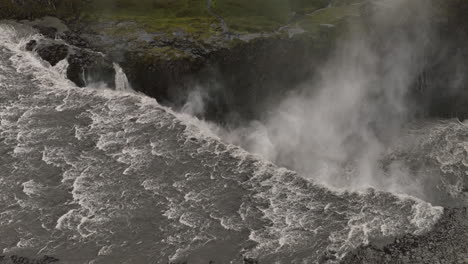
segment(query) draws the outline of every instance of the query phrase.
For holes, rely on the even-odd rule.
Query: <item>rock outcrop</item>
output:
[[[255,2],[248,1],[234,2],[229,0],[215,1],[196,0],[197,5],[187,9],[181,0],[164,3],[145,1],[138,2],[101,0],[90,3],[76,0],[73,8],[64,1],[50,1],[41,9],[31,8],[30,14],[26,16],[12,7],[24,7],[23,1],[13,4],[9,8],[18,15],[5,17],[28,18],[49,14],[62,18],[68,26],[64,27],[51,22],[34,24],[38,32],[50,39],[49,43],[29,43],[27,48],[36,50],[41,57],[53,65],[67,56],[69,62],[68,77],[80,87],[90,82],[103,81],[113,87],[111,61],[119,63],[126,73],[134,89],[156,98],[161,102],[174,106],[181,106],[193,87],[202,87],[203,92],[209,95],[210,100],[206,102],[206,118],[221,120],[234,113],[242,118],[253,118],[266,105],[273,103],[285,92],[312,77],[332,49],[336,33],[341,30],[346,18],[358,14],[360,5],[352,1],[338,1],[320,0],[307,2],[294,0]],[[7,6],[4,0],[0,0],[0,6]],[[69,50],[66,54],[64,42]],[[79,13],[70,15],[73,10]]]
[[[425,116],[441,118],[451,118],[456,117],[462,120],[468,118],[468,109],[466,106],[468,103],[468,47],[466,44],[468,41],[468,2],[462,0],[436,1],[432,1],[436,9],[433,20],[437,35],[431,41],[433,46],[432,51],[427,58],[425,67],[421,70],[421,74],[417,80],[417,84],[415,90],[416,103],[422,106]]]
[[[189,15],[183,12],[172,15],[171,3],[158,8],[165,11],[156,17],[140,10],[144,3],[128,7],[143,12],[143,16],[132,18],[131,14],[123,20],[115,16],[124,6],[115,6],[111,14],[104,14],[97,23],[91,23],[84,31],[79,23],[74,26],[82,31],[81,36],[94,45],[97,50],[104,51],[115,61],[121,65],[135,89],[172,106],[180,106],[185,102],[189,92],[198,86],[207,96],[205,118],[221,121],[234,113],[241,118],[253,118],[267,105],[273,103],[286,92],[314,76],[332,48],[337,33],[344,28],[346,18],[357,15],[361,5],[353,2],[336,2],[336,6],[331,6],[329,1],[313,1],[290,7],[282,6],[281,2],[296,2],[284,1],[268,2],[265,8],[261,7],[255,12],[249,5],[259,4],[242,1],[236,5],[241,6],[241,10],[229,1],[224,0],[205,6],[206,1]],[[193,20],[194,11],[200,19]],[[95,20],[88,16],[83,21]]]
[[[68,56],[69,50],[66,44],[52,44],[50,45],[44,45],[37,48],[36,47],[36,51],[40,57],[47,61],[53,66],[55,66],[59,61],[63,60]]]
[[[83,87],[88,84],[94,82],[102,82],[106,84],[110,87],[114,87],[115,72],[113,66],[113,62],[110,57],[100,52],[94,50],[89,42],[81,37],[78,33],[70,30],[63,22],[56,18],[48,17],[38,21],[28,22],[39,33],[45,37],[38,40],[34,39],[26,44],[26,50],[35,52],[44,60],[48,62],[51,66],[55,66],[60,61],[67,59],[69,66],[67,70],[67,77],[78,86]],[[49,23],[56,26],[43,26]]]

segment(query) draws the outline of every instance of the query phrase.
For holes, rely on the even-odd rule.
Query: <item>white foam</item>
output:
[[[359,195],[346,192],[333,192],[301,179],[292,171],[281,169],[257,156],[253,156],[242,149],[233,145],[224,146],[212,132],[210,124],[187,115],[179,114],[158,105],[156,101],[132,92],[122,91],[78,89],[64,77],[65,62],[53,67],[40,63],[37,57],[23,51],[15,44],[10,47],[21,56],[12,57],[12,62],[23,74],[32,74],[46,96],[64,98],[54,109],[58,111],[77,108],[88,104],[94,104],[81,116],[91,120],[91,124],[70,126],[78,140],[91,140],[98,148],[74,154],[58,147],[44,146],[42,160],[48,164],[64,168],[63,184],[72,188],[73,204],[78,207],[69,211],[57,220],[56,229],[76,233],[82,238],[91,238],[102,233],[110,219],[123,222],[131,217],[119,217],[125,213],[132,214],[131,210],[126,211],[137,198],[125,204],[112,200],[105,191],[109,187],[123,199],[121,182],[130,181],[139,187],[135,192],[150,192],[157,195],[165,195],[163,214],[168,222],[181,230],[190,230],[174,239],[174,244],[183,245],[196,240],[196,236],[209,230],[209,221],[219,223],[224,229],[238,231],[247,228],[252,214],[271,225],[258,227],[250,232],[250,239],[259,243],[258,247],[246,254],[287,254],[287,248],[313,247],[315,242],[325,244],[329,241],[317,241],[330,233],[331,248],[335,248],[341,253],[362,243],[367,243],[372,235],[389,235],[426,230],[435,222],[442,209],[420,201],[400,199],[400,204],[388,204],[390,210],[376,200],[380,197],[390,197],[383,194],[372,195],[363,191]],[[195,145],[198,149],[189,154],[193,157],[201,153],[209,152],[215,156],[226,152],[237,161],[230,165],[228,173],[219,172],[207,188],[226,190],[233,184],[239,183],[240,190],[253,195],[241,203],[238,213],[240,217],[212,215],[213,220],[197,211],[205,205],[214,206],[205,202],[200,190],[190,192],[190,181],[204,174],[199,172],[181,174],[179,179],[170,186],[164,186],[153,178],[158,171],[145,173],[142,168],[154,160],[151,154],[159,157],[172,158],[171,145],[158,135],[146,138],[138,137],[139,127],[163,128],[170,133],[180,126],[185,126],[185,135],[176,135],[189,147]],[[15,142],[38,142],[52,131],[25,129],[13,133]],[[1,119],[1,127],[11,127],[31,121],[37,109],[23,110],[19,123]],[[33,181],[23,183],[23,192],[27,195],[35,195],[41,188]],[[16,149],[17,153],[24,154],[34,149],[19,144]],[[243,169],[250,170],[247,177],[241,184],[238,173],[244,173]],[[189,252],[195,247],[186,246],[177,253]],[[136,118],[135,127],[128,123],[130,118]],[[117,167],[106,171],[102,164]],[[123,186],[131,195],[133,186]],[[198,138],[197,144],[191,143],[190,137]],[[170,187],[173,196],[167,194],[165,187]],[[102,255],[109,251],[102,246]],[[97,103],[88,101],[98,98]],[[332,201],[323,201],[328,196]],[[340,230],[332,233],[332,228]],[[86,98],[80,101],[73,98]],[[169,234],[166,240],[172,241]],[[154,131],[142,131],[149,134]],[[0,33],[4,30],[0,25]]]
[[[49,148],[46,146],[43,151],[42,159],[45,163],[59,167],[61,167],[63,165],[63,161],[65,157],[64,150],[59,148]]]
[[[23,188],[23,192],[27,195],[31,197],[32,196],[39,194],[44,190],[44,186],[38,183],[37,184],[34,180],[30,180],[26,182],[25,182],[22,184]]]
[[[435,207],[425,202],[421,202],[413,204],[412,209],[413,216],[410,221],[413,225],[417,227],[417,230],[413,233],[420,234],[429,231],[438,220],[439,220],[443,213],[444,209],[441,207]]]
[[[99,256],[110,256],[115,252],[116,248],[116,246],[114,245],[110,245],[108,246],[104,246],[99,250],[98,255]]]

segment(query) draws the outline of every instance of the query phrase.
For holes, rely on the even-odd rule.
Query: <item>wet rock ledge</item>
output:
[[[460,209],[446,209],[441,219],[436,225],[434,229],[428,233],[420,236],[408,235],[397,239],[392,243],[383,247],[379,247],[374,245],[363,246],[348,254],[341,262],[343,264],[374,264],[378,263],[385,264],[392,264],[396,263],[407,264],[439,264],[450,263],[463,264],[468,263],[468,208]]]
[[[106,84],[110,87],[114,86],[115,73],[113,67],[113,62],[109,57],[102,53],[92,49],[88,41],[84,40],[79,34],[69,29],[59,18],[47,17],[42,19],[24,23],[28,24],[33,27],[36,31],[45,37],[39,40],[32,40],[26,44],[26,50],[30,51],[34,51],[44,60],[50,63],[51,67],[55,65],[66,58],[69,64],[67,71],[67,78],[80,87],[86,86],[88,82],[102,82]]]

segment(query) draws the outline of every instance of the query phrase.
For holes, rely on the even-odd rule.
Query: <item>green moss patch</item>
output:
[[[223,17],[231,30],[236,31],[250,33],[272,31],[289,22],[295,13],[306,13],[328,6],[328,0],[213,0],[213,10],[222,17]]]
[[[165,32],[184,31],[191,34],[200,35],[212,33],[217,28],[211,24],[217,23],[217,20],[208,13],[206,7],[206,2],[203,0],[141,0],[137,1],[131,0],[97,0],[86,7],[83,13],[84,19],[89,21],[112,22],[120,22],[131,21],[139,24],[140,28],[148,32]]]
[[[274,31],[291,20],[295,13],[304,14],[328,6],[329,0],[211,0],[211,13],[208,9],[207,0],[141,0],[137,1],[131,0],[95,0],[84,9],[84,17],[91,20],[108,21],[133,21],[143,25],[150,32],[170,32],[182,30],[188,33],[207,36],[212,34],[221,32],[219,17],[223,18],[231,31],[242,33],[250,33]]]
[[[302,28],[310,32],[319,32],[321,27],[331,25],[335,25],[339,22],[347,17],[354,16],[358,16],[360,9],[360,5],[347,5],[345,6],[341,6],[331,7],[319,10],[311,14],[305,16],[297,23]]]

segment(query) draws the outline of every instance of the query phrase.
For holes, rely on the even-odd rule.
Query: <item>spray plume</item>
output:
[[[389,171],[382,168],[380,161],[387,150],[399,136],[402,128],[414,112],[408,100],[408,94],[412,88],[425,63],[425,56],[431,42],[432,28],[430,24],[431,10],[430,2],[421,0],[378,0],[366,5],[370,10],[361,21],[350,23],[349,34],[339,39],[335,51],[321,70],[318,77],[302,85],[289,94],[262,119],[234,129],[215,128],[220,136],[228,142],[242,146],[251,152],[256,153],[279,164],[298,171],[305,176],[330,186],[355,190],[370,187],[413,194],[419,191],[416,183],[409,184],[406,169],[399,166],[389,166]],[[186,108],[195,105],[201,110],[200,96],[192,96],[197,102],[187,102]]]

